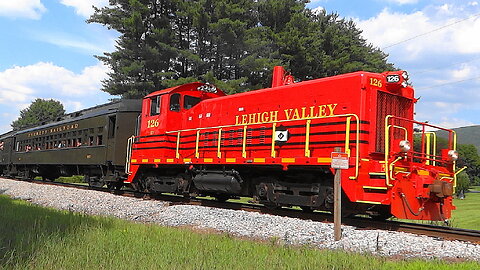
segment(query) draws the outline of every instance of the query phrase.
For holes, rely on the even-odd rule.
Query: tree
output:
[[[460,194],[464,194],[469,189],[471,184],[470,181],[468,174],[464,172],[458,173],[455,191],[457,194],[458,197]]]
[[[11,125],[15,130],[24,128],[33,125],[38,124],[44,121],[58,117],[64,115],[65,111],[63,105],[58,101],[51,99],[49,100],[37,98],[31,103],[29,107],[20,111],[20,115],[18,119],[14,120]]]
[[[457,150],[459,154],[459,158],[457,162],[457,167],[460,168],[467,165],[467,169],[465,171],[471,180],[476,180],[480,173],[480,157],[477,150],[475,146],[471,144],[458,144]]]
[[[201,81],[215,83],[228,88],[226,92],[232,93],[270,86],[271,69],[275,65],[283,65],[301,80],[317,78],[361,70],[377,72],[394,69],[392,64],[386,62],[387,55],[368,44],[361,36],[361,31],[357,29],[353,21],[340,18],[338,14],[315,13],[306,7],[307,0],[161,0],[110,0],[110,6],[95,10],[88,23],[100,23],[121,33],[115,52],[107,53],[97,57],[112,68],[111,76],[103,82],[103,91],[126,98],[133,97],[141,97],[151,92],[189,81]]]

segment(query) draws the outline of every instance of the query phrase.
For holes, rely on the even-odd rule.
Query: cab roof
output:
[[[146,96],[145,97],[145,98],[149,98],[155,96],[172,93],[187,91],[199,91],[208,94],[212,94],[215,96],[223,96],[227,95],[224,92],[213,85],[199,82],[192,82],[194,83],[190,83],[177,86],[158,91],[153,92]]]

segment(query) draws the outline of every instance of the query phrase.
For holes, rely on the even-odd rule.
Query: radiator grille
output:
[[[379,152],[384,152],[385,148],[385,117],[388,115],[393,115],[399,117],[406,118],[410,118],[409,113],[412,105],[412,101],[404,97],[399,96],[391,94],[384,92],[378,91],[377,98],[377,129],[376,151]],[[393,129],[392,131],[391,138],[396,139],[402,138],[404,135],[401,130]],[[406,127],[407,123],[401,123],[405,121],[394,120],[393,124]]]

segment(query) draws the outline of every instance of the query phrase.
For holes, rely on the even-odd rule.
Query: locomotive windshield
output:
[[[190,96],[189,95],[185,95],[184,98],[184,107],[185,109],[189,109],[191,108],[200,102],[202,100],[198,97]]]

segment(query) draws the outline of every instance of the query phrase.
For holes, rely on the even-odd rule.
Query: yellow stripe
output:
[[[359,203],[374,204],[382,204],[380,202],[366,201],[357,200],[356,202]]]
[[[265,158],[254,158],[254,162],[263,163],[265,162]]]
[[[284,163],[294,163],[295,162],[295,158],[283,158],[280,160]]]
[[[173,163],[174,161],[174,159],[167,159],[166,161],[169,163]]]
[[[374,189],[383,190],[387,190],[387,187],[383,187],[369,186],[363,186],[364,189]]]
[[[236,162],[236,158],[226,158],[226,162],[231,163],[235,163]]]
[[[149,160],[147,159],[142,159],[142,161],[140,162],[144,163],[148,163]]]
[[[360,160],[368,162],[369,161],[371,160],[367,159],[363,159],[363,158]]]
[[[395,166],[394,171],[401,171],[406,172],[407,170],[407,168],[397,167],[396,168]]]
[[[204,158],[204,162],[209,163],[213,162],[213,158]]]
[[[386,173],[376,172],[370,172],[369,175],[378,175],[382,176],[386,175]]]
[[[132,159],[131,161],[132,163],[136,163],[137,161],[137,159]]]
[[[161,161],[161,159],[154,159],[154,163],[160,163]]]
[[[326,158],[317,158],[317,162],[320,163],[331,163],[331,158],[324,157]]]
[[[182,160],[186,163],[191,162],[191,160],[189,157],[188,159],[184,159]]]
[[[429,171],[423,170],[417,170],[418,175],[427,176],[430,174]]]

